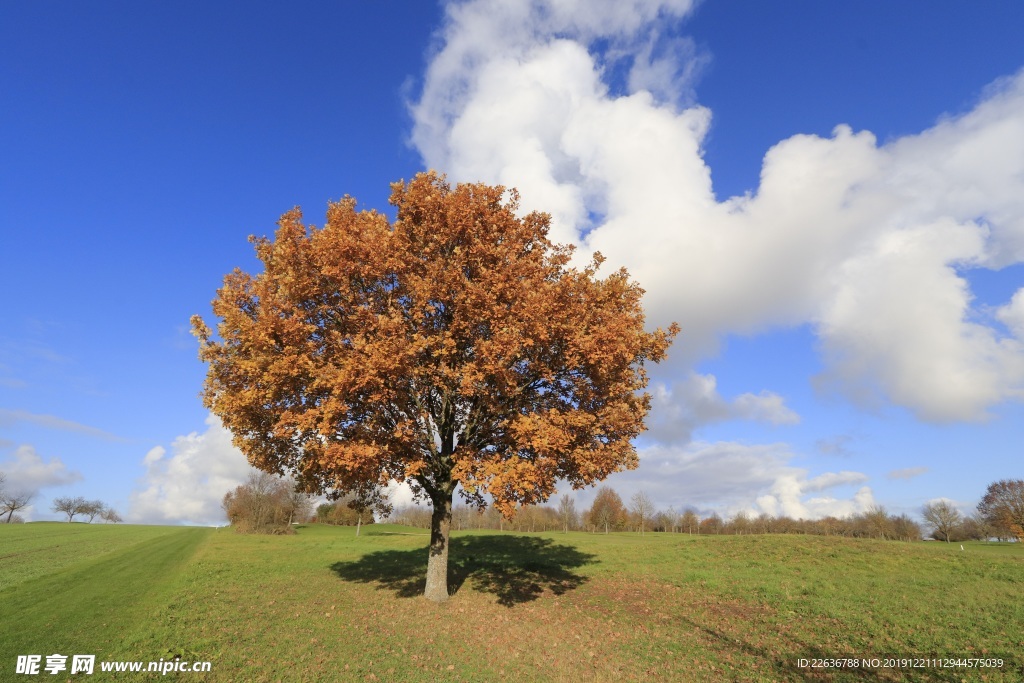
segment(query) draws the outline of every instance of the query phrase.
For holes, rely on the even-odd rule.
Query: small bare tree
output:
[[[376,514],[386,518],[394,511],[390,499],[390,492],[385,488],[375,483],[358,485],[341,498],[345,504],[357,514],[357,521],[356,536],[360,535],[363,516],[367,514]]]
[[[860,515],[859,519],[861,523],[861,532],[864,536],[886,540],[890,539],[894,535],[891,526],[891,519],[884,506],[875,504],[871,506]]]
[[[100,514],[101,518],[106,522],[117,523],[124,521],[117,511],[110,507],[106,507]]]
[[[59,497],[54,499],[51,508],[55,512],[65,513],[68,517],[67,521],[70,523],[75,515],[83,513],[84,507],[89,504],[82,496],[76,497]]]
[[[749,515],[744,511],[738,511],[728,525],[730,532],[735,535],[743,535],[749,533],[751,525],[751,521]]]
[[[286,523],[290,513],[280,504],[288,495],[288,490],[295,486],[267,472],[250,472],[246,482],[225,495],[222,505],[231,524],[241,533],[290,533],[290,526]]]
[[[92,521],[106,509],[106,505],[101,500],[95,500],[91,501],[86,501],[84,505],[80,508],[80,513],[88,517],[88,523],[92,523]]]
[[[298,520],[307,520],[311,515],[313,511],[312,500],[309,495],[301,491],[298,487],[293,485],[284,496],[282,501],[285,508],[288,512],[288,521],[289,527]]]
[[[689,535],[700,532],[700,518],[693,509],[687,509],[681,516],[679,522],[681,528],[685,529]]]
[[[961,530],[965,538],[971,540],[986,540],[994,535],[994,531],[992,525],[983,517],[977,513],[966,515],[961,525]]]
[[[16,512],[27,507],[30,503],[35,494],[28,492],[22,492],[18,493],[12,492],[0,492],[0,515],[7,513],[6,523],[11,523]]]
[[[570,527],[575,528],[578,524],[578,516],[573,497],[566,495],[562,495],[559,502],[558,514],[563,526],[564,533],[567,533]]]
[[[922,509],[922,516],[926,523],[931,526],[936,536],[949,543],[951,533],[962,523],[963,517],[959,510],[947,501],[943,500],[937,500],[924,505]]]
[[[646,494],[640,490],[632,496],[631,500],[630,511],[634,514],[637,519],[641,535],[644,535],[646,523],[654,513],[654,504]]]

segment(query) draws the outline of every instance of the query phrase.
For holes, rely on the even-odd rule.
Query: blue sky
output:
[[[911,513],[940,496],[970,510],[993,479],[1021,477],[1024,311],[1024,272],[1024,44],[1018,38],[1024,10],[1018,3],[889,2],[845,3],[636,0],[632,3],[482,0],[440,5],[423,2],[249,4],[243,13],[225,3],[20,3],[0,6],[0,321],[0,467],[12,485],[38,491],[30,519],[49,519],[52,496],[79,495],[106,500],[135,522],[217,522],[219,497],[245,475],[245,466],[197,399],[205,372],[187,329],[190,314],[205,314],[222,276],[235,266],[254,269],[248,234],[270,234],[280,213],[300,204],[309,222],[320,224],[327,201],[351,194],[367,207],[385,208],[389,183],[433,166],[458,179],[518,185],[525,206],[552,212],[557,236],[626,266],[647,290],[651,324],[679,321],[684,331],[671,360],[654,373],[651,431],[638,442],[643,466],[608,480],[624,496],[643,488],[663,507],[817,515],[850,513],[872,503]]]

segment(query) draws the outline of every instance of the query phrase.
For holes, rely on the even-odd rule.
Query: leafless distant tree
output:
[[[978,513],[965,516],[960,528],[960,532],[966,540],[986,540],[995,535],[995,531],[990,523]]]
[[[750,532],[751,524],[750,516],[744,511],[738,511],[728,525],[728,531],[733,534],[738,535],[746,534]]]
[[[96,516],[101,515],[106,508],[106,506],[102,501],[96,500],[87,501],[80,511],[83,515],[88,516],[88,522],[92,523]]]
[[[963,517],[959,510],[945,500],[937,500],[924,505],[922,509],[922,516],[925,521],[933,530],[936,536],[949,543],[952,532],[961,524]]]
[[[12,492],[0,491],[0,515],[7,514],[6,523],[11,523],[17,511],[26,508],[30,503],[35,494],[28,492]]]
[[[891,519],[884,506],[875,504],[871,506],[859,516],[862,527],[862,535],[874,538],[880,538],[884,540],[891,539],[894,535],[891,526]]]
[[[574,528],[578,526],[578,515],[576,509],[574,500],[572,496],[566,494],[561,496],[559,501],[558,514],[563,526],[564,533],[567,533],[570,528]]]
[[[54,499],[52,505],[52,511],[65,513],[68,517],[67,521],[70,523],[75,515],[83,513],[85,508],[89,503],[82,496],[76,497],[59,497]]]
[[[701,520],[694,510],[690,509],[686,509],[680,517],[679,523],[681,530],[685,530],[689,534],[700,533],[700,524]]]
[[[121,517],[117,511],[110,507],[106,507],[100,514],[101,518],[106,522],[119,523],[123,521],[122,517]]]
[[[309,495],[301,491],[293,485],[288,492],[284,502],[289,514],[288,517],[288,525],[300,521],[307,521],[313,512],[312,500]]]
[[[225,495],[222,505],[232,526],[244,533],[273,531],[278,527],[287,528],[283,520],[275,519],[274,511],[279,485],[282,480],[266,472],[250,472],[247,481]]]
[[[254,472],[249,475],[246,483],[227,493],[222,501],[222,505],[231,524],[239,531],[245,533],[292,533],[292,523],[296,520],[305,520],[311,515],[311,504],[308,496],[297,491],[295,482],[290,479],[278,477],[265,472]]]
[[[760,513],[752,522],[755,533],[766,534],[771,533],[774,520],[771,515],[765,513]]]
[[[669,506],[668,510],[665,513],[665,530],[674,533],[677,531],[679,524],[680,516],[673,506]]]
[[[376,483],[369,483],[356,486],[341,498],[347,507],[357,512],[357,521],[356,536],[359,536],[364,515],[378,515],[382,517],[388,517],[393,511],[393,506],[390,499],[390,491]]]
[[[654,510],[654,504],[644,491],[638,491],[631,498],[630,510],[637,519],[639,528],[641,535],[644,534],[647,521],[653,516]]]
[[[905,514],[892,516],[890,519],[890,528],[893,539],[901,541],[920,541],[922,537],[920,525]]]

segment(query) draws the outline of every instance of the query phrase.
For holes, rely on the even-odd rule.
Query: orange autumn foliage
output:
[[[213,304],[219,341],[198,315],[191,321],[209,367],[203,400],[234,434],[234,442],[257,468],[276,473],[293,472],[308,492],[347,491],[364,482],[407,481],[417,493],[449,509],[457,485],[471,503],[483,506],[486,494],[503,513],[548,499],[560,478],[579,488],[638,464],[631,440],[642,432],[649,401],[644,363],[661,361],[679,327],[645,332],[641,288],[622,270],[597,278],[601,255],[583,269],[570,267],[571,249],[548,241],[549,215],[535,212],[517,218],[517,192],[480,184],[451,185],[433,171],[393,185],[390,203],[398,208],[395,223],[376,211],[358,211],[352,197],[330,204],[324,227],[305,226],[298,208],[283,215],[274,239],[252,238],[265,271],[255,276],[236,270],[228,275]]]

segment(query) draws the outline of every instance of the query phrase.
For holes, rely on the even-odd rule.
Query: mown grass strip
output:
[[[168,528],[169,532],[111,553],[82,561],[65,569],[32,579],[0,591],[0,632],[5,633],[0,649],[4,671],[12,672],[18,654],[96,654],[98,660],[115,658],[126,636],[135,624],[145,621],[173,587],[183,567],[209,533],[209,529],[187,528]]]
[[[67,523],[40,523],[36,524],[0,525],[0,590],[38,577],[57,572],[92,558],[102,556],[148,540],[169,534],[177,533],[177,527],[161,526],[110,525]]]

